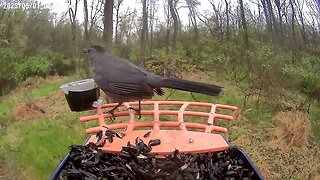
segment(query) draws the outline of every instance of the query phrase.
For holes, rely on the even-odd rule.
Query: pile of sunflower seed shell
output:
[[[192,154],[180,154],[178,150],[176,150],[170,155],[165,156],[161,155],[149,154],[152,149],[152,146],[160,145],[161,143],[159,139],[150,140],[147,144],[137,136],[134,146],[128,142],[127,146],[123,147],[119,154],[107,152],[102,152],[96,144],[92,143],[85,145],[74,145],[70,146],[69,160],[66,166],[61,172],[58,178],[63,180],[84,179],[107,179],[114,180],[118,179],[129,180],[148,180],[152,179],[161,180],[183,180],[200,179],[198,180],[210,179],[214,180],[227,179],[233,180],[240,179],[246,180],[250,179],[254,179],[254,171],[246,166],[243,160],[237,157],[236,149],[231,147],[227,150],[219,152]]]

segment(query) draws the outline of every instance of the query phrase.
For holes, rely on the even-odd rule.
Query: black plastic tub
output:
[[[235,147],[236,156],[240,159],[242,159],[244,163],[244,167],[245,166],[249,168],[254,171],[254,174],[252,178],[250,179],[259,180],[264,180],[263,176],[261,174],[258,170],[257,168],[246,153],[240,148],[239,147]],[[61,172],[67,165],[70,160],[69,154],[68,153],[55,170],[50,178],[50,180],[58,180]],[[90,137],[89,135],[89,137],[85,143],[87,142]]]
[[[87,110],[92,109],[92,105],[94,101],[97,101],[100,95],[100,89],[96,84],[93,79],[86,79],[82,80],[69,83],[64,84],[60,87],[64,93],[69,106],[71,110],[71,111],[75,111],[78,112]]]
[[[236,146],[237,157],[243,160],[244,160],[245,167],[246,166],[250,168],[250,169],[254,170],[255,173],[252,179],[263,180],[264,180],[264,178],[258,170],[257,168],[249,157],[241,148],[237,147]]]
[[[70,160],[69,152],[59,164],[53,173],[50,178],[50,180],[58,180],[59,178],[59,176],[61,172],[66,166]],[[84,144],[86,144],[89,139],[90,139],[91,135],[85,140]]]

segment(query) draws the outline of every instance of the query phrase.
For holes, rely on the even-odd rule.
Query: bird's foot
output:
[[[110,117],[111,122],[112,121],[116,120],[116,118],[114,114],[114,111],[123,104],[121,103],[123,102],[119,103],[118,104],[118,105],[114,107],[110,110],[106,113],[108,113],[112,115],[112,117]]]
[[[142,118],[141,113],[141,109],[137,109],[132,107],[127,108],[130,110],[133,110],[137,112],[139,116],[138,119],[139,120]]]
[[[116,118],[113,111],[109,110],[111,111],[106,112],[112,115],[109,119],[113,122],[114,120],[115,122]]]

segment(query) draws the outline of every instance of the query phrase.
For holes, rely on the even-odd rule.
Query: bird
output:
[[[113,111],[119,107],[125,102],[139,101],[139,109],[130,108],[138,111],[140,120],[141,116],[141,101],[145,99],[151,99],[155,94],[163,96],[165,91],[161,88],[168,88],[204,94],[212,96],[218,96],[224,88],[219,86],[203,83],[180,79],[163,77],[147,71],[127,60],[119,57],[114,56],[106,51],[104,48],[98,45],[93,45],[82,50],[86,55],[90,63],[93,78],[96,83],[112,102],[119,104],[107,112],[113,115]]]

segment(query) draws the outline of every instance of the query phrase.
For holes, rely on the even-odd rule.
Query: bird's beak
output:
[[[88,53],[88,49],[82,49],[83,54],[84,53]]]

